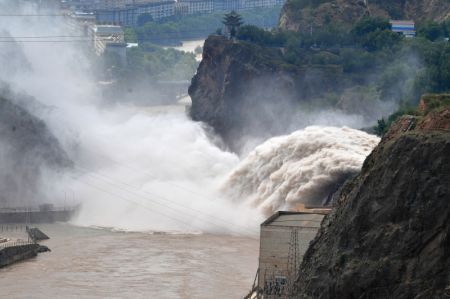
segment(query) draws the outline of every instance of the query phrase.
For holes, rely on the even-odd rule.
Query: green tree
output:
[[[382,119],[378,120],[377,125],[374,129],[377,136],[383,136],[386,132],[388,127],[383,117]]]
[[[428,22],[418,28],[418,35],[424,37],[429,40],[434,41],[440,38],[445,36],[446,32],[446,28],[445,23],[441,24],[434,22]]]
[[[352,30],[352,34],[357,38],[363,37],[364,36],[372,32],[374,32],[378,30],[382,31],[387,30],[393,28],[387,19],[385,19],[377,17],[365,17],[361,19],[361,20],[357,22]]]
[[[381,30],[377,30],[369,33],[359,39],[359,43],[365,48],[369,51],[376,51],[381,50],[386,48],[388,49],[399,43],[402,38],[400,34],[393,32],[390,30]]]
[[[137,19],[137,25],[140,26],[144,26],[146,23],[153,22],[153,18],[151,14],[149,13],[143,13],[145,14],[140,14]]]

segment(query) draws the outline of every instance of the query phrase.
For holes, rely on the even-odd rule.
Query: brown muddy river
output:
[[[257,266],[259,240],[252,238],[217,235],[186,235],[116,232],[104,229],[84,228],[65,224],[39,225],[39,227],[52,238],[41,243],[48,246],[53,252],[40,254],[38,257],[0,269],[0,298],[178,298],[241,298],[247,293],[252,284]]]

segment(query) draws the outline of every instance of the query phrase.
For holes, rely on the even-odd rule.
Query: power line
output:
[[[154,213],[159,214],[166,217],[171,219],[176,222],[186,225],[189,227],[195,229],[193,230],[198,230],[198,228],[196,228],[189,223],[179,219],[175,218],[160,211],[156,211],[142,204],[143,203],[136,202],[125,197],[109,192],[109,191],[89,183],[81,180],[76,180],[78,181],[93,188],[117,198],[119,198],[127,202],[140,206],[146,210],[151,212]]]
[[[46,36],[0,36],[0,39],[13,39],[30,38],[34,38],[38,39],[43,38],[86,38],[86,36],[84,35],[78,36],[74,35],[70,36],[60,35],[48,35]]]
[[[136,173],[139,173],[147,175],[153,178],[154,174],[144,170],[138,169],[128,164],[116,161],[105,155],[91,151],[90,152],[97,156],[99,156],[105,158],[108,162],[109,163],[113,163],[120,166],[124,167]],[[171,182],[164,182],[164,183],[172,186],[190,193],[199,197],[205,199],[209,200],[210,198],[204,194],[202,194],[198,192]],[[212,156],[205,153],[202,154],[205,155],[211,158],[212,158]]]
[[[132,193],[142,198],[149,200],[154,200],[151,198],[146,197],[138,193],[140,192],[148,194],[157,197],[162,200],[171,204],[177,206],[178,209],[182,208],[181,212],[186,213],[185,209],[189,209],[197,214],[203,215],[203,217],[207,217],[212,218],[219,221],[223,223],[223,224],[218,224],[210,220],[200,219],[202,221],[216,226],[223,229],[224,228],[230,232],[237,233],[237,232],[223,225],[231,225],[236,227],[240,230],[244,230],[248,233],[255,233],[255,232],[245,227],[239,225],[208,214],[202,211],[179,203],[159,195],[142,190],[135,191],[127,189],[117,186],[117,183],[130,187],[137,190],[135,186],[120,181],[95,171],[92,171],[84,167],[80,166],[74,166],[82,170],[90,176],[96,175],[104,180],[109,180],[111,185],[115,186],[114,187],[127,192]],[[169,207],[166,205],[155,201],[151,202],[170,209],[174,210],[174,208]]]
[[[11,41],[4,40],[0,40],[0,43],[68,43],[87,42],[92,42],[95,40],[9,40]]]
[[[0,14],[0,17],[65,17],[69,15],[59,14]]]
[[[163,216],[169,218],[174,221],[188,226],[198,231],[199,229],[193,226],[192,224],[178,218],[176,216],[161,212],[160,210],[154,210],[143,204],[132,200],[116,193],[114,193],[91,183],[72,177],[73,179],[100,191],[108,194],[112,196],[142,207],[149,211]],[[239,233],[228,228],[227,227],[212,223],[216,226],[222,229],[224,229],[231,233],[238,234]],[[149,203],[155,203],[163,206],[167,209],[174,211],[174,209],[157,202],[152,201]],[[118,187],[114,185],[118,189],[132,193],[131,191]],[[208,221],[203,220],[204,223]],[[253,234],[256,232],[250,232]],[[201,220],[203,219],[198,219]]]

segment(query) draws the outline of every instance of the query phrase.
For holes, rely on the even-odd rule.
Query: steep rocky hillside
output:
[[[297,31],[300,30],[307,31],[311,30],[311,26],[319,26],[325,23],[338,23],[351,24],[363,16],[378,16],[395,19],[412,19],[418,22],[430,20],[438,21],[442,21],[450,18],[450,2],[447,0],[320,0],[316,1],[298,0],[288,0],[283,8],[280,19],[280,28],[284,29]]]
[[[4,205],[9,206],[19,206],[31,200],[36,201],[39,194],[39,183],[42,178],[42,169],[47,168],[58,169],[71,166],[71,162],[57,140],[48,129],[44,122],[31,114],[26,110],[17,104],[25,99],[21,96],[16,96],[4,90],[1,89],[0,105],[0,207]],[[15,97],[13,101],[11,97]]]
[[[234,42],[221,36],[210,36],[205,43],[203,53],[203,59],[189,89],[189,94],[193,100],[190,114],[193,120],[203,121],[213,127],[218,134],[222,136],[231,149],[238,151],[242,144],[241,136],[266,137],[285,132],[291,121],[293,106],[314,96],[319,96],[326,91],[338,88],[337,75],[341,72],[341,68],[326,67],[316,68],[311,67],[307,69],[283,64],[280,50],[267,48],[244,42]]]
[[[447,298],[450,294],[450,103],[450,95],[423,97],[418,115],[403,117],[396,122],[378,146],[366,160],[360,175],[347,184],[344,188],[333,213],[326,217],[317,236],[306,253],[300,269],[294,298]]]

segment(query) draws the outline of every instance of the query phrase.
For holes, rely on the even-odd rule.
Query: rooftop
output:
[[[123,34],[123,30],[121,26],[111,25],[96,25],[96,26],[94,29],[97,34],[102,35],[106,35]]]
[[[279,211],[270,217],[260,225],[263,226],[278,226],[301,227],[314,227],[319,228],[321,222],[325,215],[329,213],[329,209],[323,209],[322,211],[316,210],[313,212],[306,211],[300,212],[283,211]]]

